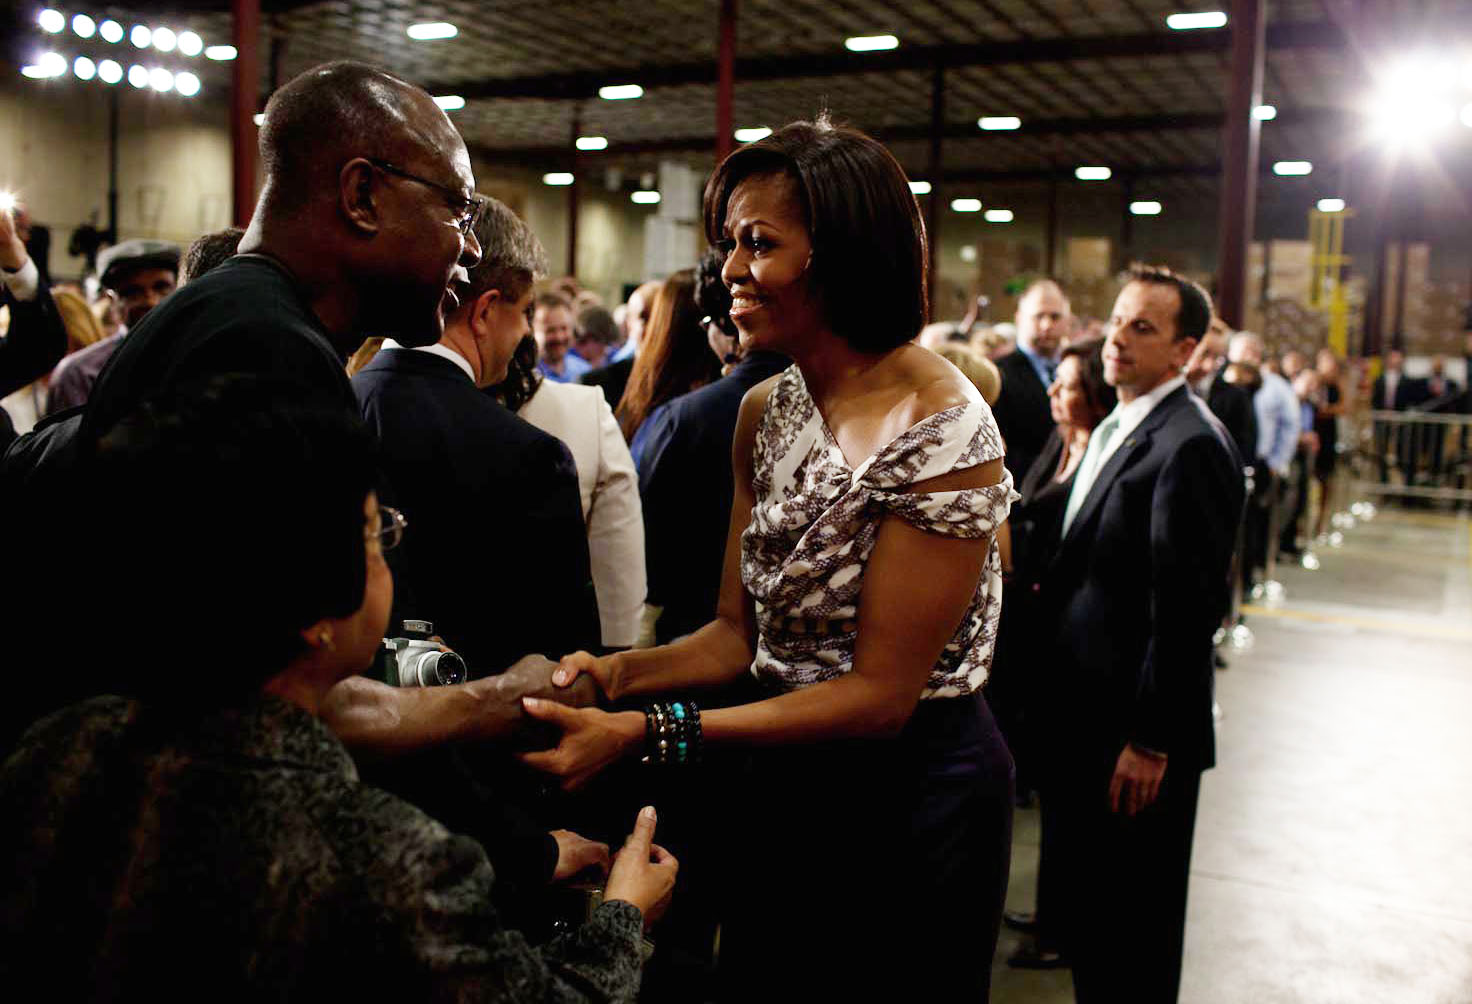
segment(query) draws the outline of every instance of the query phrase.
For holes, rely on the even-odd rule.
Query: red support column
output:
[[[1223,320],[1235,329],[1243,325],[1246,314],[1246,276],[1248,251],[1253,235],[1259,155],[1260,124],[1252,112],[1261,101],[1265,46],[1264,0],[1231,0],[1230,13],[1232,40],[1227,118],[1224,133],[1224,156],[1220,212],[1220,241],[1218,261],[1217,306]]]
[[[945,72],[943,66],[937,63],[933,69],[928,173],[931,189],[925,205],[925,224],[929,259],[927,265],[930,316],[933,321],[939,300],[939,258],[942,185],[943,140],[945,127]]]
[[[716,100],[716,163],[723,161],[734,149],[734,128],[733,109],[734,87],[734,68],[736,45],[736,32],[737,0],[721,0],[719,24],[717,95]]]
[[[580,174],[584,159],[576,155],[576,142],[581,133],[581,107],[574,106],[569,144],[573,151],[572,160],[572,183],[567,189],[567,240],[566,275],[575,277],[577,273],[577,252]]]
[[[245,227],[249,225],[255,205],[255,169],[258,145],[254,117],[258,110],[260,79],[259,72],[260,0],[232,0],[233,26],[233,43],[237,53],[232,68],[231,126],[232,148],[232,215],[235,226]]]

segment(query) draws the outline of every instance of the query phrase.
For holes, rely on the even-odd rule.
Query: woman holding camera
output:
[[[565,730],[558,748],[523,758],[576,787],[618,759],[637,756],[678,768],[696,759],[702,744],[742,747],[753,753],[753,775],[736,799],[737,846],[750,849],[752,860],[729,862],[731,894],[722,927],[721,960],[732,999],[891,999],[923,989],[926,999],[984,999],[1007,874],[1011,811],[1011,762],[981,695],[995,638],[1001,573],[992,534],[1015,498],[990,409],[960,371],[911,342],[926,318],[926,237],[904,173],[887,150],[867,136],[820,122],[794,124],[727,157],[706,188],[706,234],[727,255],[723,271],[743,345],[785,354],[797,365],[747,392],[732,453],[736,487],[717,619],[672,644],[595,658],[583,652],[565,659],[558,683],[589,673],[614,702],[671,695],[638,711],[569,710],[532,700],[527,709]],[[749,677],[764,689],[763,700],[701,712],[690,692]]]
[[[97,567],[118,572],[119,605],[135,616],[136,656],[111,671],[124,696],[95,697],[38,721],[0,771],[0,852],[13,870],[0,890],[0,970],[20,985],[44,986],[59,1000],[160,998],[556,1001],[634,1000],[641,970],[641,928],[669,899],[677,865],[651,838],[656,820],[647,808],[611,869],[603,904],[583,927],[536,950],[502,924],[490,901],[494,877],[482,847],[387,793],[361,784],[347,750],[319,718],[329,688],[369,665],[387,624],[393,585],[383,552],[398,541],[404,521],[375,500],[374,444],[356,418],[303,390],[241,377],[217,380],[196,392],[146,408],[108,432],[98,448],[99,497],[108,499],[113,534]]]

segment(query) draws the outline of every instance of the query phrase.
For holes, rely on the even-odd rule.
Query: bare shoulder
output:
[[[733,458],[738,474],[749,471],[757,434],[766,405],[782,374],[778,373],[755,385],[746,392],[741,403],[733,443]]]
[[[912,425],[943,411],[982,400],[980,392],[960,370],[939,355],[919,346],[907,345],[902,350],[899,362],[903,376],[913,389],[907,400],[908,409],[907,424]]]

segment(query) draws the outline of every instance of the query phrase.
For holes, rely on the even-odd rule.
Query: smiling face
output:
[[[791,354],[825,326],[822,311],[807,279],[813,248],[793,181],[783,173],[752,176],[736,186],[727,204],[722,248],[728,252],[721,276],[733,296],[730,314],[745,350],[768,349]]]
[[[1195,339],[1176,337],[1181,304],[1180,295],[1172,286],[1134,281],[1127,284],[1118,296],[1108,324],[1108,333],[1103,351],[1105,381],[1117,389],[1120,399],[1125,402],[1148,393],[1180,372],[1189,359],[1196,345]]]
[[[565,358],[573,336],[573,313],[566,307],[558,306],[538,305],[533,316],[533,330],[542,358],[550,365],[559,366]]]
[[[177,273],[171,269],[153,267],[138,269],[126,274],[116,282],[114,291],[122,306],[126,323],[131,327],[136,325],[155,307],[176,290]]]

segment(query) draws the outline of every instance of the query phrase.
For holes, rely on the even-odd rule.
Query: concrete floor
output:
[[[1204,775],[1193,859],[1181,1001],[1196,1004],[1319,1002],[1338,1004],[1472,1004],[1472,547],[1472,524],[1464,517],[1386,509],[1345,533],[1343,548],[1320,550],[1321,570],[1280,569],[1287,596],[1281,604],[1247,612],[1256,642],[1249,651],[1227,652],[1231,667],[1218,674],[1218,767]],[[994,1001],[1000,1004],[1049,1004],[1073,1000],[1067,972],[1022,972],[1004,966],[1018,936],[1005,931],[994,964]],[[1030,908],[1035,884],[1038,827],[1035,812],[1018,812],[1009,907]]]

